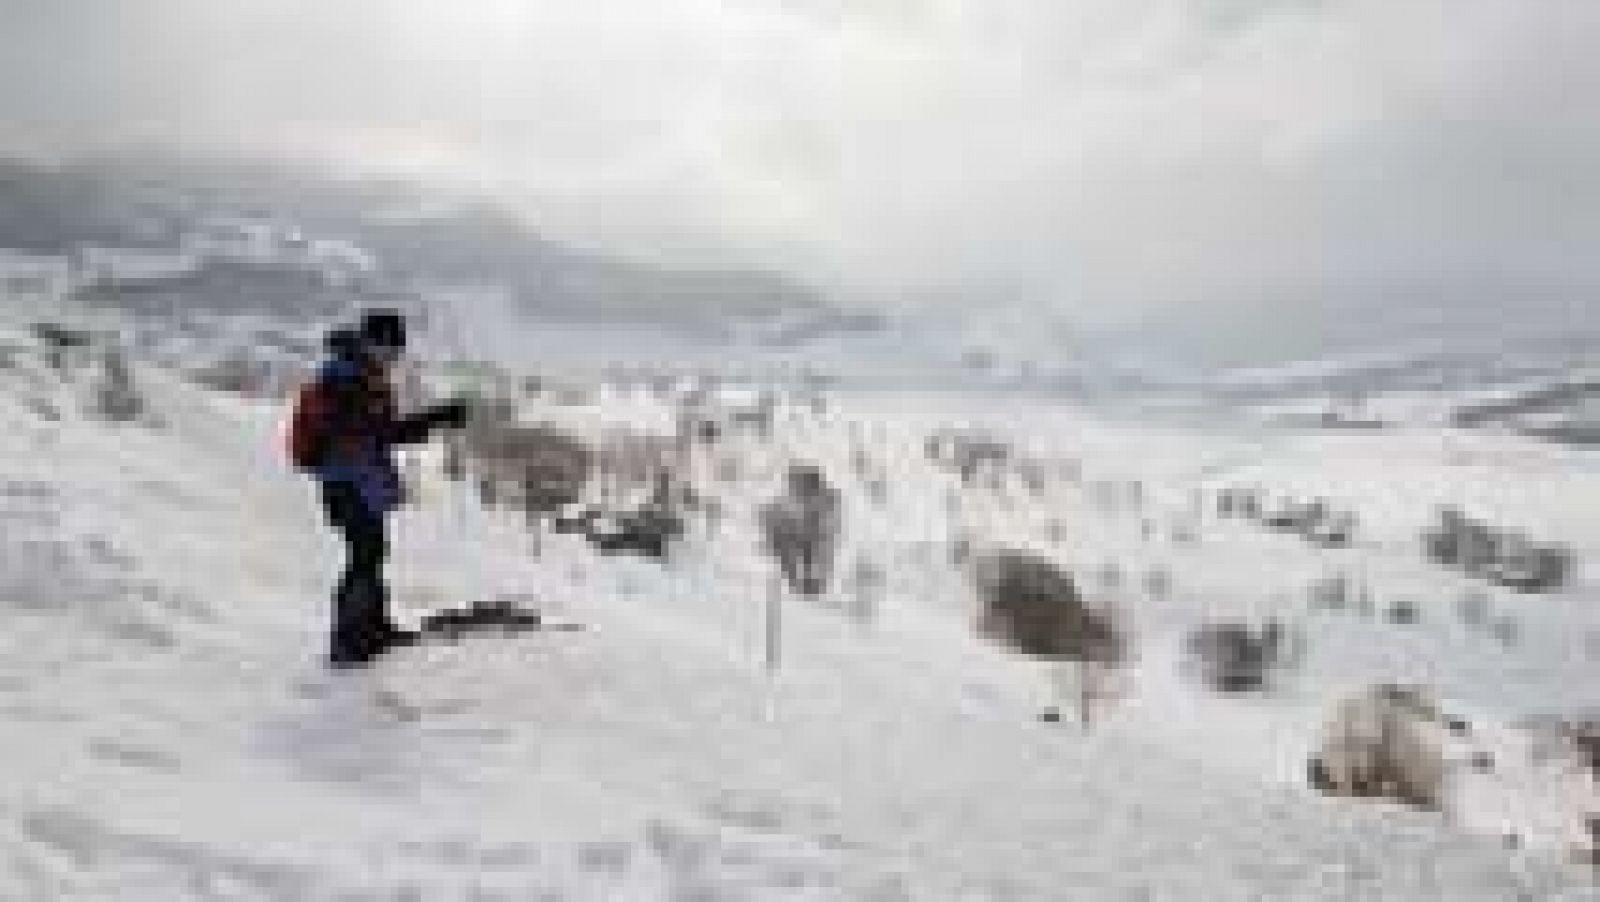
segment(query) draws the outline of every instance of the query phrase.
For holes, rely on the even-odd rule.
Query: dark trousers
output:
[[[387,589],[382,575],[388,549],[384,517],[370,511],[362,500],[355,483],[326,480],[322,485],[322,501],[328,520],[345,544],[346,564],[334,594],[330,656],[336,660],[361,660],[381,650],[383,638],[395,629],[387,611]]]

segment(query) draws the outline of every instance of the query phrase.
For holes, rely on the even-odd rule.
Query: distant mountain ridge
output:
[[[195,280],[171,279],[164,287],[171,303],[224,304],[235,277],[254,308],[274,297],[297,313],[354,305],[385,294],[463,287],[499,290],[513,298],[515,310],[535,320],[637,324],[714,335],[736,322],[772,323],[776,342],[801,342],[836,331],[870,330],[882,326],[875,316],[837,309],[817,289],[782,274],[750,269],[677,270],[648,265],[603,252],[578,248],[544,237],[520,217],[487,201],[440,203],[420,188],[390,181],[343,179],[265,166],[137,161],[76,163],[53,168],[0,162],[0,247],[36,254],[72,256],[101,247],[181,251],[209,223],[227,222],[260,232],[258,251],[219,267],[208,264]],[[313,241],[347,244],[376,261],[376,271],[360,279],[324,279],[304,304],[293,303],[293,286],[262,292],[263,281],[303,282],[305,248]],[[97,289],[109,303],[117,286],[102,283]]]

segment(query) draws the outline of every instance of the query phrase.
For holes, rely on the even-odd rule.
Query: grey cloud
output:
[[[1589,108],[1600,82],[1600,5],[1584,0],[1076,0],[690,0],[548,4],[503,0],[279,0],[269,3],[196,0],[1,2],[0,123],[85,144],[131,140],[317,158],[347,166],[404,171],[496,192],[557,233],[674,253],[716,252],[775,262],[860,291],[947,293],[952,286],[998,286],[1087,318],[1124,321],[1249,295],[1302,296],[1329,284],[1432,283],[1440,295],[1479,296],[1485,280],[1592,292],[1600,276],[1587,244],[1600,230],[1600,121]]]

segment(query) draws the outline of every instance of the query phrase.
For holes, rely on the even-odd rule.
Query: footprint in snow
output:
[[[181,770],[181,763],[176,757],[159,750],[130,744],[117,740],[100,738],[90,741],[89,748],[90,755],[103,761],[141,769],[172,773]]]

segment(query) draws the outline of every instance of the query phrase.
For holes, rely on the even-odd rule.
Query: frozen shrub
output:
[[[1457,603],[1457,612],[1460,619],[1463,624],[1474,627],[1480,627],[1486,625],[1491,613],[1491,604],[1489,596],[1480,590],[1471,590],[1462,594]]]
[[[1190,634],[1186,642],[1186,651],[1202,682],[1215,691],[1229,693],[1260,691],[1267,688],[1273,671],[1290,663],[1292,639],[1288,630],[1279,621],[1270,621],[1260,627],[1240,622],[1222,622],[1203,625]]]
[[[1026,491],[1035,499],[1043,498],[1048,492],[1048,475],[1044,466],[1037,461],[1031,460],[1018,461],[1016,468],[1016,474]]]
[[[1064,692],[1062,665],[1076,668],[1079,722],[1088,724],[1094,704],[1108,698],[1110,679],[1129,657],[1128,635],[1111,609],[1091,606],[1083,600],[1072,578],[1052,562],[1033,551],[1002,549],[975,555],[969,570],[981,607],[977,626],[981,635],[1017,653],[1056,664],[1057,692]]]
[[[1242,495],[1242,490],[1230,487],[1220,490],[1217,495],[1215,513],[1222,518],[1230,518],[1241,516],[1239,506]]]
[[[548,399],[552,405],[564,407],[583,407],[592,406],[596,401],[596,394],[592,390],[576,386],[563,386],[552,390],[547,390]]]
[[[872,477],[874,470],[871,460],[866,451],[859,444],[852,442],[850,453],[850,465],[851,473],[860,481],[864,482]]]
[[[1045,530],[1045,536],[1048,541],[1058,544],[1065,542],[1069,538],[1071,533],[1066,521],[1058,518],[1053,518],[1046,523]]]
[[[1330,512],[1318,521],[1307,526],[1305,536],[1307,540],[1322,547],[1331,548],[1347,547],[1354,539],[1357,522],[1355,514],[1347,512],[1334,513]]]
[[[1419,605],[1414,600],[1406,599],[1400,599],[1390,605],[1387,612],[1387,619],[1392,623],[1402,625],[1413,625],[1419,623],[1421,618]]]
[[[96,387],[94,407],[99,416],[111,422],[124,423],[138,419],[145,410],[145,403],[134,382],[131,370],[124,356],[120,351],[114,349],[106,352],[103,356],[99,383]]]
[[[46,348],[63,350],[89,348],[92,344],[92,336],[85,330],[71,328],[56,322],[42,321],[32,324],[31,329],[34,335]]]
[[[1443,507],[1436,512],[1436,523],[1423,533],[1423,545],[1426,556],[1434,562],[1443,565],[1455,565],[1460,557],[1459,536],[1465,517],[1457,508]]]
[[[1233,515],[1249,519],[1260,519],[1263,514],[1263,503],[1260,491],[1255,489],[1242,489],[1235,497],[1233,504]]]
[[[25,404],[39,418],[48,422],[58,422],[62,419],[60,411],[57,406],[48,399],[34,396],[30,396],[25,399]]]
[[[982,471],[990,467],[1004,465],[1011,457],[1013,451],[1005,441],[981,431],[946,429],[933,433],[925,442],[924,450],[929,460],[957,473],[964,483],[969,483]]]
[[[480,505],[486,508],[493,508],[498,506],[500,502],[500,494],[497,483],[493,479],[479,478],[477,485],[477,494]]]
[[[1175,544],[1186,545],[1194,545],[1199,543],[1200,539],[1198,528],[1192,522],[1180,521],[1172,524],[1170,533],[1171,539]]]
[[[1357,592],[1355,600],[1355,609],[1361,616],[1370,618],[1376,614],[1376,602],[1370,586],[1362,585]]]
[[[1600,718],[1591,717],[1563,722],[1561,726],[1561,737],[1570,744],[1582,762],[1584,766],[1596,779],[1600,779]]]
[[[1438,511],[1436,524],[1424,535],[1424,547],[1429,558],[1439,564],[1456,567],[1469,573],[1483,573],[1496,558],[1499,537],[1486,525],[1468,516],[1458,508],[1444,507]]]
[[[483,419],[469,425],[461,440],[468,468],[477,478],[481,493],[490,504],[509,496],[530,513],[548,515],[578,501],[594,470],[594,454],[589,445],[576,436],[551,426],[528,426]]]
[[[249,397],[259,394],[267,387],[268,377],[264,367],[241,354],[231,354],[191,370],[188,375],[190,380],[201,387],[217,391]]]
[[[781,575],[791,590],[801,595],[819,595],[826,592],[831,582],[834,559],[842,523],[841,495],[818,467],[810,464],[794,464],[788,470],[784,492],[761,507],[759,520],[768,553],[776,561]]]
[[[1100,585],[1109,589],[1119,588],[1123,585],[1124,577],[1122,568],[1115,562],[1106,562],[1099,570],[1097,575]]]
[[[662,474],[674,473],[684,456],[684,450],[677,437],[620,426],[603,429],[593,447],[593,480],[601,497],[614,505],[625,499],[635,499],[652,490]]]
[[[569,502],[552,508],[551,528],[556,534],[580,534],[593,547],[605,554],[634,553],[664,561],[672,544],[686,533],[686,524],[681,512],[687,493],[669,477],[663,476],[650,496],[643,504],[629,509],[608,511],[591,505],[577,509]],[[536,514],[529,508],[530,520]]]
[[[1310,605],[1315,608],[1330,610],[1341,610],[1349,606],[1352,600],[1352,592],[1351,581],[1348,575],[1340,574],[1322,578],[1313,583],[1308,590]]]
[[[600,512],[597,508],[589,507],[566,507],[559,511],[551,521],[551,531],[557,534],[585,534],[590,530],[595,522],[600,516]]]
[[[1507,615],[1494,621],[1491,627],[1491,632],[1499,643],[1506,648],[1512,648],[1519,644],[1521,636],[1521,628],[1519,623],[1514,617]]]
[[[973,549],[973,543],[970,537],[960,536],[952,542],[950,550],[950,560],[953,566],[963,567],[970,561]]]
[[[1244,497],[1241,503],[1240,514],[1247,518],[1259,520],[1264,514],[1264,504],[1259,495],[1252,494]]]
[[[1262,522],[1266,527],[1278,531],[1286,532],[1305,533],[1326,515],[1326,503],[1320,500],[1304,502],[1286,498],[1280,500],[1273,508],[1263,515]]]
[[[1569,548],[1557,546],[1535,546],[1518,537],[1501,556],[1493,574],[1494,581],[1521,592],[1548,592],[1560,589],[1568,583],[1574,567],[1573,554]]]
[[[591,529],[584,533],[590,544],[603,553],[630,552],[664,560],[673,541],[683,535],[685,527],[682,518],[671,509],[652,505],[646,505],[638,509],[596,519]]]
[[[1457,508],[1445,507],[1438,512],[1437,522],[1423,536],[1426,555],[1433,561],[1523,592],[1546,592],[1559,590],[1570,582],[1575,563],[1571,549],[1564,546],[1535,544],[1519,534],[1496,530],[1467,516]]]
[[[1111,624],[1093,615],[1070,576],[1044,557],[1029,551],[1005,549],[981,554],[973,560],[973,579],[981,604],[980,629],[983,634],[1016,651],[1036,657],[1081,659],[1088,657],[1120,658],[1120,653]]]
[[[1163,567],[1152,567],[1145,573],[1143,582],[1145,594],[1152,599],[1164,599],[1170,595],[1172,587],[1172,581],[1170,571]]]
[[[52,322],[37,322],[30,327],[35,337],[44,347],[47,362],[54,371],[62,372],[84,361],[84,356],[93,345],[93,337],[89,332]]]
[[[443,477],[452,482],[461,482],[466,476],[465,451],[460,443],[452,433],[444,441],[444,453],[441,465],[441,469]]]
[[[993,495],[1002,496],[1006,486],[1006,473],[993,463],[982,462],[970,477],[965,478],[968,485],[977,485]]]
[[[849,586],[851,594],[851,602],[847,612],[857,623],[870,624],[875,618],[877,607],[886,585],[886,577],[880,565],[870,559],[860,559],[849,575]]]

